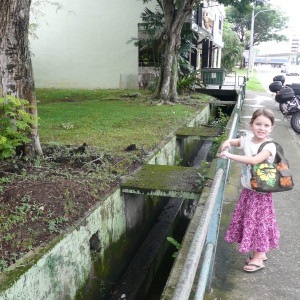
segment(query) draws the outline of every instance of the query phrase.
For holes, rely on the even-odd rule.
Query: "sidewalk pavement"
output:
[[[284,119],[274,98],[266,93],[247,91],[239,126],[239,130],[250,130],[249,122],[254,110],[263,107],[271,109],[275,116],[275,125],[271,137],[283,146],[285,155],[289,161],[295,184],[293,190],[286,192],[273,194],[277,222],[279,227],[280,233],[279,249],[273,249],[267,254],[269,260],[265,262],[266,268],[253,273],[247,273],[242,270],[247,256],[238,252],[238,245],[226,243],[223,238],[229,225],[230,219],[241,190],[240,181],[241,164],[232,162],[228,182],[225,189],[222,216],[212,282],[212,293],[204,298],[209,299],[252,300],[285,299],[292,300],[300,299],[300,135],[291,130],[290,119]],[[237,148],[234,153],[240,153]]]

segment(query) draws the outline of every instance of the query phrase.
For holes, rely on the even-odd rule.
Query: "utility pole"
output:
[[[252,73],[253,64],[252,59],[253,61],[253,43],[254,31],[254,27],[255,19],[257,15],[263,12],[272,11],[274,11],[274,9],[270,9],[262,10],[258,12],[255,15],[255,4],[253,3],[252,13],[251,22],[250,40],[249,50],[248,61],[247,78],[247,82],[249,79],[249,75],[250,71]]]
[[[249,72],[252,71],[252,52],[253,44],[254,26],[255,17],[254,12],[254,2],[253,4],[252,12],[251,23],[250,40],[249,50],[248,57],[248,61],[247,78],[247,82],[249,79]]]

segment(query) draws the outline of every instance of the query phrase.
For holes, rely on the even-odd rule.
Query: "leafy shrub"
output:
[[[223,134],[219,136],[214,139],[213,144],[209,152],[209,155],[214,158],[215,156],[216,158],[216,155],[218,151],[218,150],[223,142],[227,139],[227,135],[228,134],[224,133]]]
[[[172,255],[173,258],[176,258],[181,247],[180,243],[178,243],[175,239],[171,237],[167,237],[167,239],[174,247],[175,245],[175,247],[178,251],[174,252]]]
[[[223,112],[221,108],[218,108],[218,116],[217,120],[215,116],[214,116],[210,118],[209,122],[208,122],[211,126],[225,129],[230,118],[230,116]],[[227,139],[227,135],[228,134],[224,133],[219,136],[215,138],[212,146],[209,152],[209,153],[211,157],[215,157],[217,153],[219,148],[223,142]]]
[[[197,70],[195,71],[179,77],[177,84],[177,88],[179,93],[185,93],[195,89],[195,85],[202,86],[202,84],[199,77],[198,77],[200,70]]]
[[[218,116],[212,116],[210,117],[208,122],[211,126],[219,128],[225,128],[229,120],[230,116],[225,113],[224,114],[222,110],[219,106],[218,108]]]
[[[21,99],[7,95],[0,99],[0,159],[8,158],[14,156],[16,147],[26,143],[30,142],[30,139],[26,135],[32,131],[30,125],[36,123],[36,117],[25,111],[31,107],[27,100]]]

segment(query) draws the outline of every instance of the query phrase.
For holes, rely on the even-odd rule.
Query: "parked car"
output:
[[[300,74],[300,66],[296,65],[289,65],[291,66],[287,66],[286,71],[286,75],[289,76],[299,76]]]

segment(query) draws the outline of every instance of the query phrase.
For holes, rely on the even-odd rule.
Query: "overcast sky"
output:
[[[296,35],[300,37],[300,0],[271,0],[270,3],[272,6],[277,7],[287,14],[286,15],[289,17],[289,22],[288,24],[289,28],[283,32],[289,38]],[[270,42],[262,43],[258,46],[254,47],[258,49],[260,54],[269,53],[279,53],[290,52],[291,45],[290,42],[282,42],[278,43],[274,41],[275,42]]]
[[[300,34],[300,28],[299,24],[300,20],[300,13],[299,15],[300,9],[300,1],[298,0],[272,0],[269,2],[273,5],[283,10],[282,11],[286,13],[290,20],[289,21],[289,27],[290,31],[295,31],[299,36]]]

